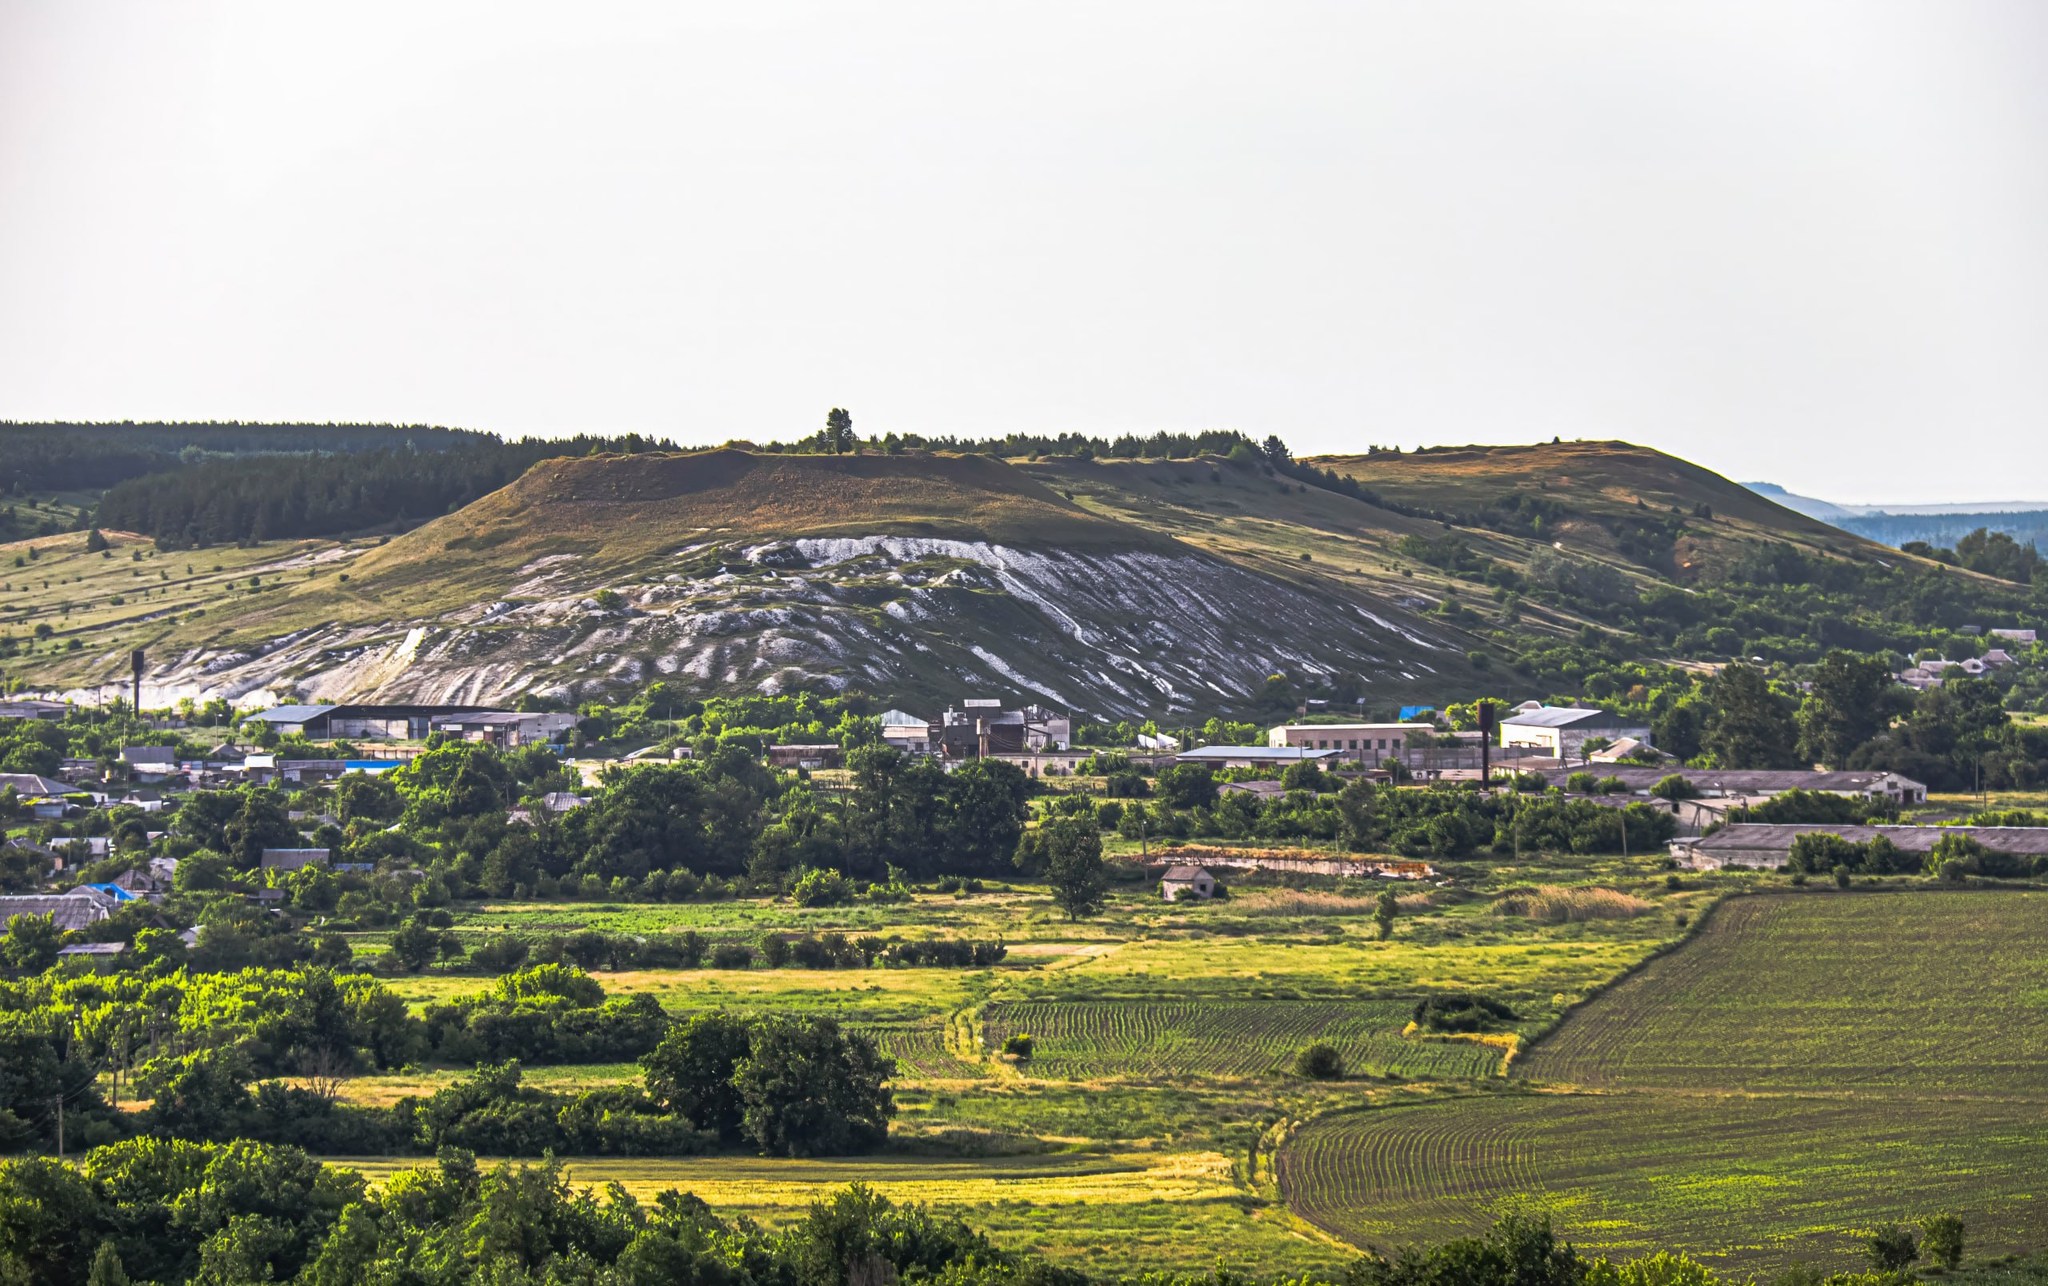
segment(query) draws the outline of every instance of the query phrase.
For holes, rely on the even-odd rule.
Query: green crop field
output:
[[[1036,1042],[1030,1070],[1034,1076],[1091,1079],[1116,1076],[1156,1078],[1193,1075],[1243,1078],[1283,1072],[1296,1054],[1310,1043],[1326,1042],[1341,1050],[1347,1067],[1361,1074],[1443,1078],[1487,1077],[1498,1072],[1503,1049],[1468,1041],[1406,1039],[1400,1034],[1412,1014],[1412,1002],[1363,1000],[1350,1002],[1244,1001],[1163,1001],[1037,1002],[992,1006],[987,1016],[989,1040],[996,1045],[1013,1033],[1030,1033]]]
[[[1731,899],[1717,910],[1694,943],[1653,963],[1588,1004],[1519,1062],[1518,1072],[1531,1079],[1604,1086],[1751,1089],[1901,1089],[2048,1094],[2048,893],[1959,892],[1843,896],[1826,894]]]
[[[2039,1054],[2048,1044],[2048,896],[2038,892],[1913,892],[1739,896],[1720,905],[1694,939],[1585,1002],[1515,1064],[1518,1081],[1549,1083],[1554,1092],[1490,1095],[1425,1106],[1324,1115],[1294,1133],[1276,1158],[1280,1185],[1297,1214],[1336,1234],[1362,1241],[1437,1237],[1474,1229],[1519,1203],[1547,1210],[1580,1245],[1627,1254],[1657,1243],[1752,1266],[1812,1254],[1848,1261],[1871,1225],[1946,1210],[1962,1212],[1983,1250],[2029,1248],[2048,1224],[2048,1082]]]
[[[1740,1266],[1766,1267],[1796,1257],[1826,1257],[1845,1267],[1860,1256],[1862,1234],[1877,1223],[1951,1209],[1964,1213],[1976,1245],[1987,1254],[2035,1245],[2048,1217],[2048,1105],[2033,1101],[1936,1100],[1904,1103],[1825,1097],[1623,1093],[1481,1097],[1427,1106],[1325,1116],[1298,1133],[1279,1153],[1280,1181],[1297,1213],[1339,1236],[1383,1246],[1480,1230],[1499,1212],[1516,1208],[1545,1210],[1580,1247],[1625,1255],[1669,1245]]]

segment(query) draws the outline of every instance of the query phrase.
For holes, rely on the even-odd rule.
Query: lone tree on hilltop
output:
[[[853,451],[857,443],[850,413],[844,409],[835,407],[829,411],[822,436],[824,445],[835,455]]]

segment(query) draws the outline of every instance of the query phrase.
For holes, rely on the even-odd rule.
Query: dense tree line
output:
[[[2007,532],[1978,527],[1956,541],[1952,549],[1934,547],[1923,541],[1907,541],[1902,550],[1983,574],[2018,583],[2031,584],[2040,576],[2044,561],[2031,539],[2023,543]]]
[[[772,1232],[749,1220],[725,1221],[700,1200],[670,1189],[643,1203],[617,1184],[602,1194],[572,1184],[558,1164],[479,1166],[472,1153],[456,1148],[374,1190],[358,1172],[325,1166],[297,1147],[251,1143],[211,1145],[146,1138],[94,1150],[73,1167],[42,1158],[0,1163],[0,1281],[99,1286],[135,1281],[220,1284],[292,1280],[315,1286],[404,1281],[419,1286],[521,1286],[576,1282],[604,1286],[856,1286],[892,1282],[985,1286],[1244,1286],[1267,1279],[1220,1267],[1198,1275],[1153,1271],[1140,1278],[1113,1279],[1000,1247],[960,1220],[889,1200],[860,1184],[821,1198],[787,1229]],[[1718,1286],[1726,1280],[1713,1268],[1668,1250],[1621,1262],[1586,1256],[1557,1236],[1547,1218],[1509,1214],[1485,1234],[1382,1254],[1364,1251],[1338,1275],[1303,1275],[1296,1286]],[[1869,1272],[1828,1274],[1797,1264],[1771,1286],[1827,1281],[1832,1286],[1897,1286],[1917,1260],[1954,1272],[1962,1264],[1967,1227],[1954,1215],[1935,1215],[1911,1226],[1881,1225],[1866,1238]],[[2003,1281],[2037,1280],[2026,1264],[2006,1266]]]
[[[432,452],[499,441],[493,434],[426,426],[373,424],[118,422],[102,423],[0,422],[0,496],[35,491],[100,491],[129,479],[218,458],[249,455],[278,456],[308,453],[345,454],[398,447],[408,443],[417,451]]]
[[[201,459],[183,468],[136,477],[113,486],[101,500],[95,519],[99,526],[149,535],[165,548],[336,535],[405,527],[451,512],[515,480],[537,461],[556,457],[614,451],[632,453],[664,445],[636,434],[618,438],[575,437],[504,442],[488,435],[470,435],[435,450],[408,441],[349,452],[278,456],[241,456]]]
[[[767,1019],[704,1015],[679,1025],[648,996],[606,998],[596,982],[572,968],[541,966],[507,976],[478,997],[412,1014],[400,998],[372,978],[314,968],[201,975],[161,968],[103,977],[55,970],[0,986],[0,1150],[54,1146],[57,1104],[64,1102],[66,1136],[74,1147],[108,1142],[136,1131],[199,1141],[294,1140],[353,1154],[463,1146],[505,1154],[675,1152],[741,1145],[789,1155],[859,1151],[880,1145],[892,1110],[886,1084],[894,1069],[867,1038],[821,1018]],[[473,1080],[391,1110],[346,1108],[335,1101],[338,1084],[359,1072],[391,1070],[427,1058],[489,1066]],[[514,1058],[536,1061],[645,1061],[649,1083],[620,1097],[557,1096],[522,1085]],[[122,1094],[152,1100],[140,1117],[115,1110]],[[736,1124],[694,1108],[699,1101],[730,1104]],[[702,1061],[712,1033],[725,1061]]]

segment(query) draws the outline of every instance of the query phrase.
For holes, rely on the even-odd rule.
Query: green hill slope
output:
[[[1588,667],[1633,659],[1708,660],[1759,653],[1801,660],[1832,644],[1901,650],[1965,621],[2028,624],[2026,590],[1914,559],[1803,517],[1696,465],[1625,443],[1565,443],[1269,462],[1256,456],[1132,459],[1071,454],[1020,459],[920,451],[822,456],[724,450],[554,458],[467,507],[385,541],[162,553],[118,536],[112,562],[70,537],[0,611],[0,658],[16,681],[53,689],[121,679],[129,647],[149,647],[159,696],[220,694],[507,701],[529,691],[576,698],[665,678],[699,692],[854,687],[923,708],[978,690],[1032,696],[1101,715],[1250,710],[1273,673],[1297,690],[1385,712],[1397,703],[1451,701],[1502,688],[1500,662],[1517,668],[1513,686],[1567,692]],[[1601,657],[1564,655],[1592,639]]]

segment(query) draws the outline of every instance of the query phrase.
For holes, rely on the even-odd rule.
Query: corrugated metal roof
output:
[[[68,783],[32,774],[0,773],[0,790],[12,787],[19,796],[58,796],[83,792]]]
[[[1539,709],[1510,715],[1500,720],[1503,725],[1555,728],[1574,727],[1584,725],[1641,727],[1643,723],[1595,708],[1559,707],[1544,707]]]
[[[13,917],[19,915],[37,916],[51,915],[59,929],[68,931],[79,929],[109,918],[108,900],[101,895],[66,894],[62,895],[34,895],[0,896],[0,929]]]
[[[1634,789],[1645,789],[1668,776],[1677,775],[1702,788],[1737,793],[1772,793],[1795,789],[1859,793],[1866,792],[1888,776],[1899,776],[1899,780],[1924,791],[1924,784],[1881,770],[1852,771],[1691,769],[1673,766],[1640,766],[1617,764],[1599,764],[1587,770],[1599,777],[1615,776]]]
[[[1881,834],[1903,851],[1926,853],[1945,835],[1966,835],[1995,852],[2030,855],[2048,853],[2048,827],[2021,827],[1794,824],[1737,823],[1696,841],[1694,847],[1708,851],[1757,849],[1789,852],[1799,834],[1831,833],[1851,842],[1864,843]]]
[[[275,706],[252,714],[248,718],[269,723],[302,723],[329,713],[338,707],[334,705],[317,705],[295,704]]]
[[[1268,760],[1276,762],[1312,761],[1337,756],[1339,752],[1332,750],[1320,750],[1303,747],[1239,746],[1209,746],[1181,752],[1178,757],[1183,760]]]

